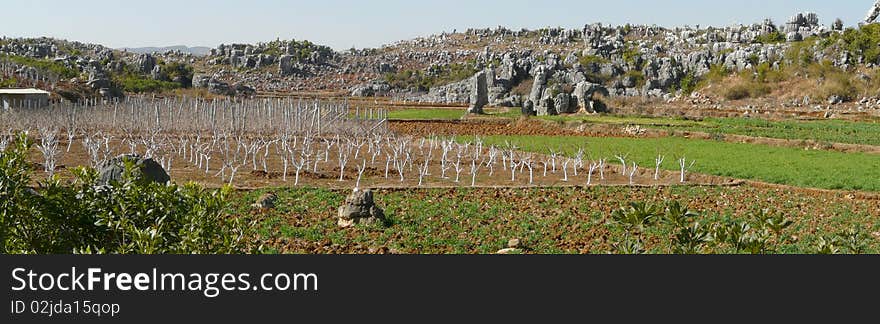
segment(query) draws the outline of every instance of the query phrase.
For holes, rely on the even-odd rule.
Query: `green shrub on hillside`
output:
[[[143,76],[131,73],[124,73],[114,77],[114,81],[123,91],[136,93],[157,92],[171,90],[181,88],[181,84],[175,82],[156,80]]]
[[[45,73],[51,73],[61,78],[69,79],[79,76],[79,71],[68,67],[60,63],[44,59],[38,59],[21,56],[0,54],[0,59],[5,59],[17,64],[34,67],[36,69]]]
[[[777,31],[772,32],[764,35],[760,35],[756,38],[754,42],[757,43],[768,44],[772,44],[781,43],[786,41],[786,36],[781,33]]]
[[[427,72],[419,70],[404,70],[393,73],[389,73],[385,74],[384,79],[388,84],[395,88],[402,89],[411,89],[419,91],[426,91],[434,87],[465,80],[478,72],[475,62],[471,61],[464,63],[460,63],[438,66],[440,65],[431,66]]]

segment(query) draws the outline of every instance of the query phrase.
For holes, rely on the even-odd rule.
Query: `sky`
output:
[[[809,11],[818,13],[821,23],[827,25],[839,17],[850,27],[863,19],[874,0],[613,0],[528,1],[530,0],[378,0],[371,1],[335,0],[284,1],[280,0],[158,0],[136,1],[108,0],[3,0],[0,21],[0,35],[8,37],[34,37],[45,36],[105,45],[113,48],[182,45],[215,47],[220,44],[265,42],[277,39],[305,39],[337,49],[379,47],[396,41],[456,30],[503,26],[513,29],[552,27],[580,28],[589,23],[600,22],[608,24],[653,24],[669,27],[688,25],[725,26],[741,23],[748,24],[770,18],[779,25],[797,12]]]

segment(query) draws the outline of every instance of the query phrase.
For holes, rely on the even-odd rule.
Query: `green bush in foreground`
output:
[[[73,171],[76,179],[67,185],[53,177],[41,182],[36,189],[29,188],[31,167],[26,158],[30,145],[25,135],[21,135],[16,142],[0,154],[0,252],[10,254],[118,253],[123,254],[196,254],[252,252],[255,245],[248,241],[251,226],[236,217],[226,217],[225,212],[231,191],[228,187],[221,190],[207,190],[191,183],[183,186],[158,184],[137,180],[132,174],[137,170],[129,164],[123,182],[104,187],[96,186],[97,173],[94,169],[79,168]]]

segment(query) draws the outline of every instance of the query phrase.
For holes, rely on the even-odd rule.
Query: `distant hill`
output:
[[[200,56],[204,56],[209,54],[211,48],[202,46],[192,47],[181,45],[175,45],[177,46],[157,47],[150,47],[128,48],[122,48],[118,49],[134,53],[142,54],[144,53],[163,52],[171,50],[178,50],[185,53],[190,53],[194,55]]]

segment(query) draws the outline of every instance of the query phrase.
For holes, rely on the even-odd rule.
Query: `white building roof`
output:
[[[49,92],[42,90],[36,89],[30,88],[32,89],[0,89],[0,94],[6,94],[23,95],[42,94],[49,95]]]

